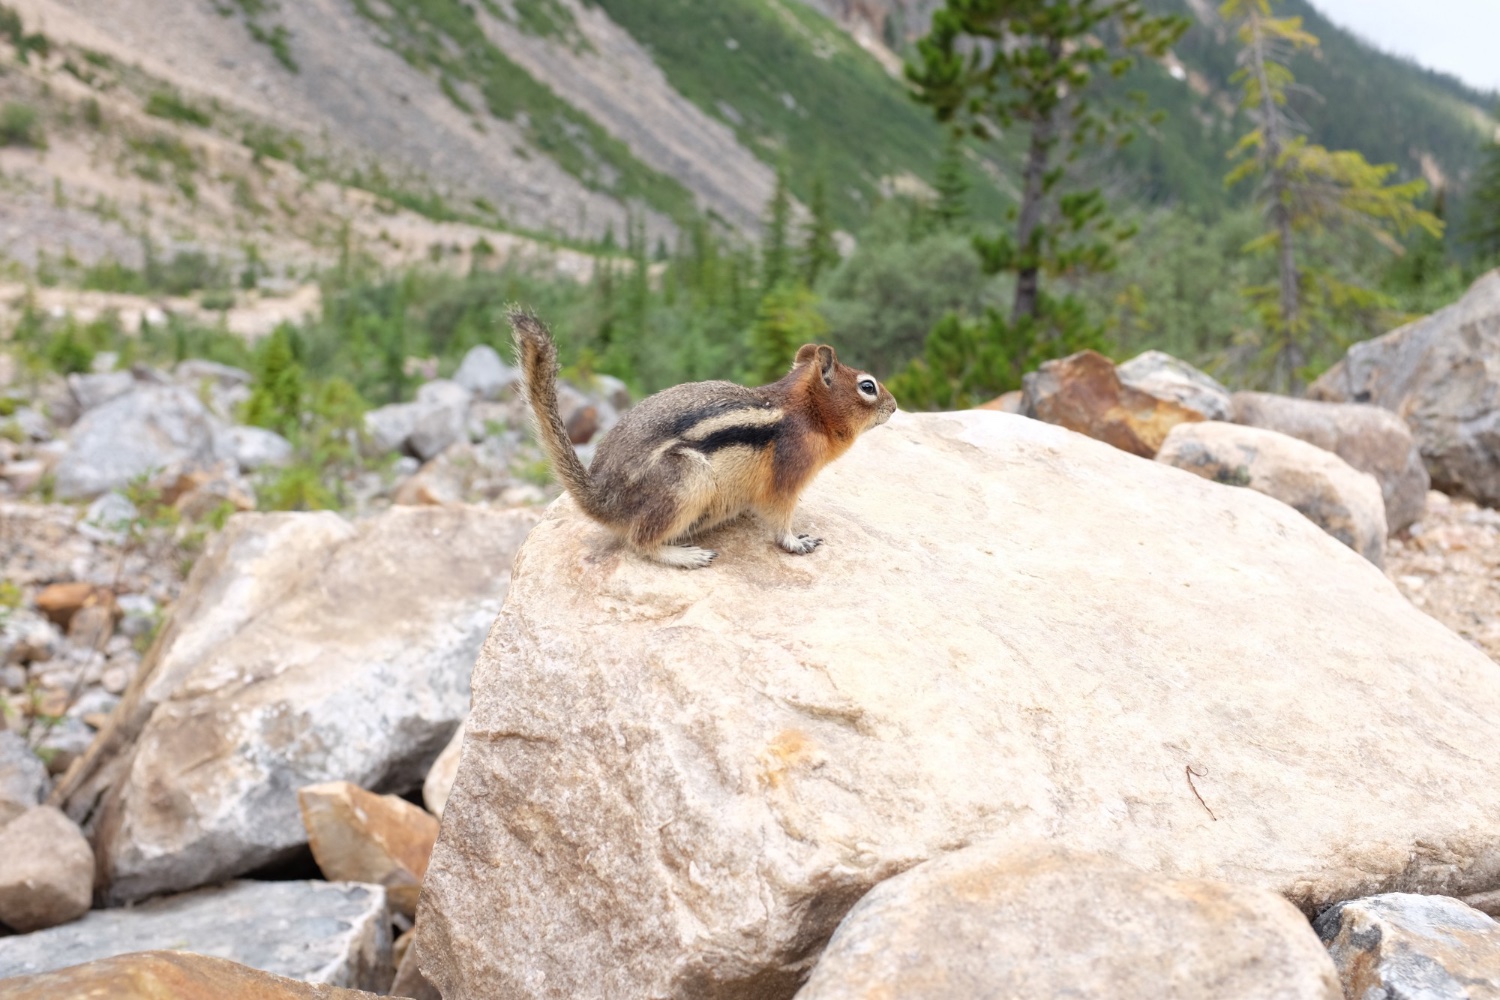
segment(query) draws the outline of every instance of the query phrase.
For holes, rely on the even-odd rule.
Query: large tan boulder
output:
[[[721,557],[707,571],[681,572],[639,561],[562,499],[521,548],[510,594],[478,660],[462,758],[419,903],[417,951],[423,971],[446,999],[792,996],[840,919],[876,883],[983,837],[1013,843],[1040,838],[1180,878],[1210,878],[1277,891],[1310,914],[1339,899],[1394,889],[1472,894],[1500,887],[1500,677],[1492,661],[1409,604],[1377,569],[1280,501],[1135,458],[1071,432],[1007,414],[973,412],[898,416],[865,436],[808,489],[796,522],[826,541],[811,557],[786,557],[752,524],[733,524],[710,536]]]
[[[1336,454],[1354,469],[1373,475],[1380,485],[1385,504],[1387,527],[1391,533],[1399,532],[1418,520],[1423,515],[1430,479],[1409,429],[1402,419],[1386,409],[1368,405],[1331,403],[1256,392],[1238,392],[1233,395],[1233,422],[1279,432]]]
[[[1225,485],[1247,487],[1282,501],[1379,567],[1383,565],[1387,530],[1384,501],[1378,481],[1368,474],[1356,470],[1333,453],[1276,431],[1219,422],[1206,422],[1173,428],[1158,454],[1156,460]]]
[[[354,525],[331,513],[235,516],[197,565],[169,624],[95,747],[53,791],[74,818],[90,820],[106,900],[119,903],[223,880],[289,858],[307,842],[295,790],[322,781],[349,781],[374,791],[414,791],[468,710],[470,673],[484,634],[503,601],[514,552],[539,516],[534,512],[457,507],[392,509]]]
[[[0,981],[0,997],[4,1000],[59,1000],[65,998],[96,1000],[375,1000],[376,994],[319,984],[309,984],[255,970],[225,959],[174,951],[152,951],[116,956],[52,972]]]
[[[1500,269],[1481,276],[1458,303],[1373,340],[1352,345],[1344,358],[1315,381],[1307,393],[1312,398],[1335,402],[1369,403],[1392,411],[1405,420],[1417,442],[1435,489],[1471,497],[1490,506],[1500,505]]]
[[[1341,903],[1318,917],[1316,928],[1332,955],[1347,996],[1359,1000],[1382,998],[1400,1000],[1493,1000],[1500,997],[1500,922],[1458,900],[1441,896],[1391,893]]]
[[[1124,383],[1110,359],[1091,350],[1044,363],[1038,371],[1025,375],[1021,413],[1087,435],[1144,458],[1153,458],[1170,430],[1180,423],[1204,420],[1204,414],[1165,391],[1153,392]]]
[[[1059,1000],[1093,997],[1127,1000],[1344,1000],[1334,965],[1304,916],[1282,897],[1265,890],[1200,879],[1177,880],[1144,873],[1119,863],[1041,845],[1028,848],[987,842],[928,862],[875,886],[845,917],[796,1000],[949,1000],[984,997]]]
[[[298,789],[298,799],[312,854],[325,878],[330,880],[371,883],[383,886],[392,909],[410,918],[415,914],[418,892],[439,828],[438,820],[421,808],[396,796],[372,794],[348,782],[329,782]]]

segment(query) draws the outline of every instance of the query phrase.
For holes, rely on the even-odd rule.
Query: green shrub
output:
[[[17,103],[7,103],[0,110],[0,147],[9,146],[22,146],[36,148],[45,148],[45,141],[36,110],[28,105]]]
[[[305,373],[298,361],[292,343],[290,329],[283,324],[264,342],[257,354],[252,395],[245,405],[243,418],[247,424],[267,428],[288,437],[294,436],[301,429],[303,408],[307,393]]]
[[[177,122],[206,127],[210,125],[212,120],[209,114],[187,102],[178,95],[170,92],[156,92],[149,97],[145,107],[146,114]]]

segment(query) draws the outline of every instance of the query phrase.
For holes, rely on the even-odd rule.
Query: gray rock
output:
[[[330,514],[237,515],[200,557],[155,653],[115,717],[109,737],[56,793],[72,816],[93,816],[103,891],[115,903],[206,884],[288,858],[307,843],[295,792],[304,785],[343,780],[380,793],[415,790],[469,708],[469,675],[484,636],[503,600],[515,551],[537,519],[536,512],[453,508],[396,508],[354,525]]]
[[[618,411],[623,411],[631,406],[631,397],[630,390],[623,381],[612,376],[597,373],[594,377],[595,388],[602,398]]]
[[[113,489],[120,489],[139,476],[161,473],[171,474],[214,465],[216,459],[213,420],[194,393],[181,387],[148,385],[86,412],[73,429],[70,448],[55,468],[57,496],[66,499],[92,497]]]
[[[1347,996],[1361,1000],[1488,1000],[1500,996],[1500,922],[1458,900],[1442,896],[1390,893],[1340,903],[1319,916],[1314,925],[1334,960]]]
[[[515,580],[476,665],[461,761],[426,877],[416,927],[423,974],[449,998],[783,997],[793,992],[844,913],[878,882],[970,842],[1046,838],[1179,879],[1224,877],[1283,895],[1305,913],[1394,885],[1470,895],[1500,886],[1500,687],[1490,658],[1411,605],[1376,568],[1283,503],[1248,489],[1229,489],[1037,421],[1000,413],[896,414],[821,473],[799,503],[796,523],[826,540],[810,557],[787,557],[751,522],[728,525],[704,538],[720,555],[708,571],[678,572],[635,558],[565,498],[553,504],[516,558]]]
[[[844,918],[796,1000],[949,1000],[984,997],[1041,1000],[1087,997],[1141,1000],[1343,1000],[1332,962],[1303,915],[1283,898],[1269,891],[1204,880],[1178,880],[1147,874],[1120,863],[1050,847],[991,842],[927,862],[877,885]]]
[[[1334,402],[1368,403],[1393,411],[1406,421],[1420,449],[1435,489],[1468,496],[1490,506],[1500,505],[1500,269],[1480,277],[1460,302],[1376,339],[1352,345],[1345,357],[1309,387],[1309,397]]]
[[[224,444],[241,472],[251,472],[262,468],[284,466],[292,460],[293,446],[287,439],[271,430],[249,426],[232,426],[224,430]]]
[[[38,748],[45,760],[49,773],[55,776],[63,773],[88,750],[94,739],[94,730],[77,717],[66,716],[50,728],[40,742]]]
[[[86,412],[134,390],[137,382],[129,371],[110,371],[105,373],[83,375],[74,373],[68,377],[68,384],[81,412]]]
[[[469,391],[454,381],[436,380],[423,385],[418,389],[415,405],[425,408],[417,419],[407,443],[413,454],[424,462],[434,458],[452,444],[467,437],[467,416],[472,397]]]
[[[1152,350],[1143,353],[1116,367],[1121,382],[1158,398],[1169,398],[1201,414],[1208,420],[1229,420],[1231,412],[1231,397],[1228,389],[1208,374],[1164,352]]]
[[[60,652],[64,639],[61,630],[49,620],[34,612],[23,610],[12,615],[3,627],[3,641],[6,661],[10,663],[30,663],[49,660]]]
[[[200,359],[188,359],[179,363],[174,370],[174,375],[177,380],[191,387],[196,387],[206,382],[226,388],[251,385],[253,378],[252,374],[240,368]]]
[[[31,750],[24,739],[16,733],[0,730],[0,801],[10,802],[28,808],[42,803],[51,786],[45,765]]]
[[[414,403],[397,403],[367,411],[364,417],[364,426],[370,449],[374,454],[381,455],[404,450],[419,419],[429,411],[427,407]]]
[[[392,980],[389,926],[384,890],[378,886],[353,883],[245,881],[155,900],[128,909],[96,910],[71,925],[0,940],[0,978],[35,974],[138,951],[170,949],[229,959],[245,966],[303,981],[382,992]]]
[[[466,414],[463,410],[444,407],[429,407],[418,419],[408,440],[408,446],[418,459],[425,462],[435,458],[450,446],[467,438],[467,427]]]
[[[118,631],[125,636],[134,638],[148,634],[156,627],[159,611],[156,601],[147,594],[126,594],[117,597],[116,602],[121,614]]]
[[[1373,475],[1381,487],[1386,509],[1387,529],[1393,534],[1416,522],[1424,512],[1430,480],[1420,453],[1404,420],[1387,410],[1370,405],[1329,403],[1255,392],[1239,392],[1232,397],[1234,423],[1271,430],[1294,437],[1336,454],[1355,469]]]
[[[77,525],[79,533],[90,540],[114,544],[122,543],[128,535],[131,523],[140,515],[137,507],[121,493],[111,490],[96,498],[89,506]]]
[[[38,805],[0,828],[0,922],[23,934],[54,927],[77,919],[89,910],[92,898],[94,859],[87,841],[75,824],[56,808]]]
[[[502,393],[519,379],[519,371],[508,366],[492,346],[481,344],[469,349],[453,377],[453,381],[467,390],[478,400],[497,400]]]
[[[18,428],[22,434],[31,440],[40,442],[51,440],[54,436],[51,422],[43,413],[32,407],[24,406],[17,409],[10,419],[14,426]]]
[[[1159,451],[1156,460],[1229,486],[1244,486],[1284,502],[1377,566],[1382,566],[1387,532],[1384,501],[1379,483],[1371,476],[1355,469],[1331,452],[1275,431],[1213,421],[1174,426]]]

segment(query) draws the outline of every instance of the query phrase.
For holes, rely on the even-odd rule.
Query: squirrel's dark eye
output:
[[[877,390],[875,381],[867,378],[860,381],[858,385],[859,391],[866,395],[875,395]]]

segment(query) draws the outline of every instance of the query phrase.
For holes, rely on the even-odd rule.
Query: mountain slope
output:
[[[0,208],[0,227],[22,236],[4,252],[33,267],[37,248],[90,260],[127,257],[143,237],[248,255],[247,244],[307,267],[338,254],[345,229],[384,260],[450,254],[497,230],[591,243],[639,218],[654,243],[697,215],[748,236],[758,230],[779,164],[787,167],[794,192],[806,199],[817,176],[826,177],[838,223],[856,230],[875,201],[892,190],[915,190],[931,179],[944,137],[899,79],[900,55],[924,28],[938,0],[292,0],[0,0],[53,45],[0,79],[0,99],[40,109],[49,149],[0,149],[0,168],[19,193]],[[1297,62],[1298,77],[1324,96],[1298,105],[1315,139],[1446,185],[1459,202],[1490,121],[1484,95],[1370,48],[1324,21],[1301,0],[1287,1],[1324,40],[1321,54]],[[1144,66],[1123,85],[1146,90],[1169,118],[1112,164],[1087,167],[1124,200],[1216,210],[1240,195],[1223,191],[1224,153],[1243,126],[1228,90],[1235,47],[1207,0],[1148,0],[1157,10],[1193,13],[1196,23],[1167,66]],[[1004,146],[973,150],[971,202],[984,219],[997,219],[1014,186],[1015,159]],[[420,234],[401,209],[462,232]],[[105,109],[104,125],[88,125],[90,104]]]

